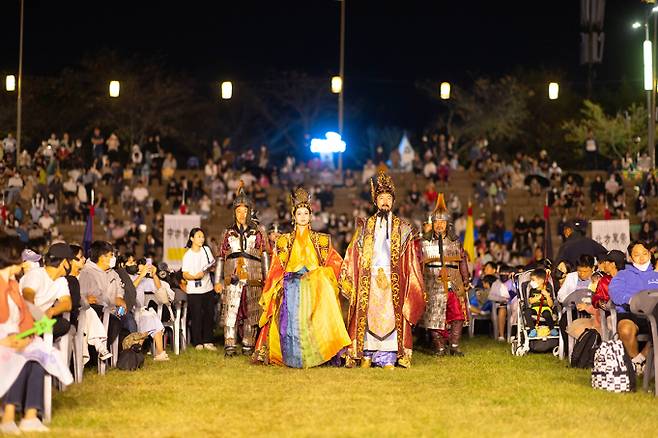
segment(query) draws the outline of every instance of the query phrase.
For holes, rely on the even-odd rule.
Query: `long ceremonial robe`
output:
[[[339,254],[333,249],[329,235],[309,230],[302,232],[298,230],[296,234],[288,233],[281,235],[277,241],[271,266],[265,284],[260,302],[263,312],[260,319],[261,330],[256,346],[256,359],[265,363],[270,363],[297,368],[307,368],[317,366],[330,360],[351,343],[343,321],[338,294],[337,279],[342,260]]]
[[[390,279],[398,346],[397,353],[398,358],[405,357],[405,349],[411,351],[413,346],[412,327],[421,317],[425,309],[425,300],[422,271],[419,258],[420,242],[417,234],[410,223],[391,214],[390,257]],[[365,221],[359,221],[343,261],[339,278],[339,285],[342,295],[349,300],[347,328],[352,342],[348,354],[354,359],[361,359],[363,355],[365,335],[367,330],[368,311],[376,218],[372,216]]]

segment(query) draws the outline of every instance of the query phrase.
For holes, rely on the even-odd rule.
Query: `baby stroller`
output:
[[[548,333],[544,333],[540,328],[546,326],[546,322],[543,316],[540,315],[539,319],[536,323],[537,331],[541,333],[535,337],[530,337],[531,328],[528,325],[525,313],[531,307],[528,301],[530,286],[529,288],[531,271],[526,271],[515,275],[514,280],[514,285],[517,292],[516,321],[516,333],[513,332],[511,339],[511,350],[513,355],[518,356],[522,356],[531,351],[539,353],[544,353],[550,351],[556,354],[560,339],[559,332],[555,336]],[[553,299],[553,305],[550,309],[554,320],[555,326],[557,327],[556,315],[557,315],[556,306],[557,302],[553,286],[552,280],[549,275],[547,282],[547,289]]]

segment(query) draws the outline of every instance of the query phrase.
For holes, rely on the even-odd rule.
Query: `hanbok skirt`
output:
[[[306,368],[318,366],[332,359],[344,348],[350,345],[350,339],[344,323],[338,298],[338,290],[335,275],[330,267],[321,267],[308,272],[305,268],[296,272],[285,272],[282,287],[270,303],[273,311],[270,321],[262,328],[257,345],[257,350],[266,352],[267,358],[261,358],[268,362],[295,368]]]

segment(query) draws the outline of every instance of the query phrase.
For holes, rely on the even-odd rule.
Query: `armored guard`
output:
[[[469,273],[466,254],[459,239],[455,234],[450,215],[446,207],[443,194],[439,194],[437,200],[435,208],[431,216],[432,224],[432,232],[423,236],[422,247],[423,274],[427,303],[425,311],[418,325],[427,329],[431,336],[435,354],[443,356],[448,352],[452,355],[463,356],[459,348],[459,344],[463,327],[466,322],[467,291],[470,287]],[[449,341],[449,349],[446,351],[446,341]]]
[[[233,202],[235,223],[224,232],[217,262],[215,281],[215,290],[222,293],[222,309],[220,321],[224,328],[225,348],[225,356],[230,357],[236,354],[237,340],[241,339],[243,355],[251,355],[255,344],[260,314],[259,300],[262,292],[263,282],[269,268],[268,239],[253,220],[253,203],[247,195],[241,182]]]

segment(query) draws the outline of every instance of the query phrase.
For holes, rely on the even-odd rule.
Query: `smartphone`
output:
[[[152,266],[152,258],[146,258],[146,265],[148,266]]]

